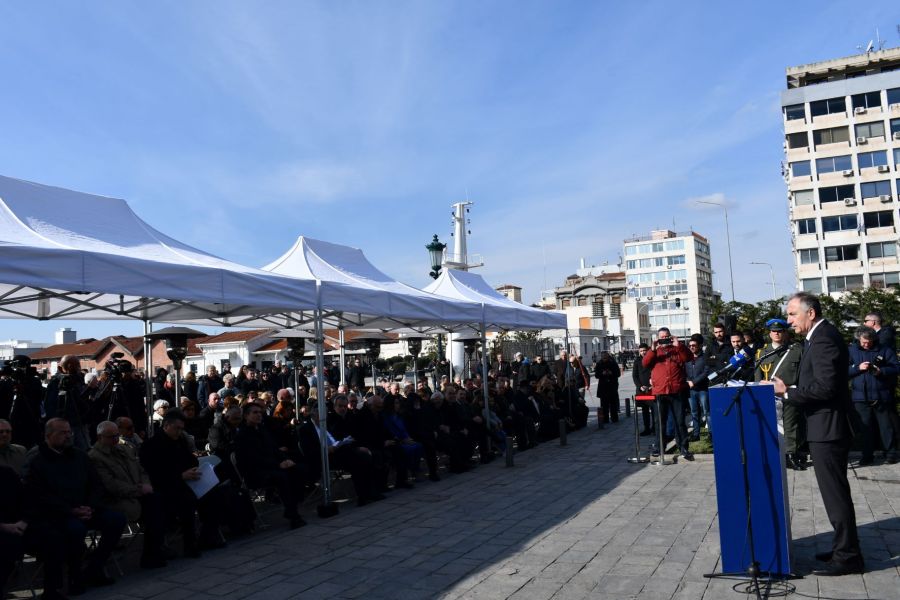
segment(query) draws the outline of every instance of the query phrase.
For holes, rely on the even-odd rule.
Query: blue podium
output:
[[[750,384],[745,387],[740,402],[746,452],[755,555],[761,571],[776,575],[791,575],[791,545],[790,514],[784,453],[783,430],[772,384]],[[718,386],[709,388],[711,427],[714,443],[714,455],[723,573],[744,573],[751,561],[748,539],[748,524],[738,425],[738,406],[733,407],[726,417],[725,412],[732,403],[740,386]]]

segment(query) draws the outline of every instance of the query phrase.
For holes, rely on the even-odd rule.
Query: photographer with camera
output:
[[[890,413],[893,409],[893,387],[892,383],[900,372],[900,363],[893,348],[883,346],[879,344],[878,333],[868,327],[862,327],[857,330],[857,342],[850,345],[849,349],[850,359],[849,376],[851,384],[851,396],[853,408],[862,425],[862,457],[858,465],[871,465],[874,461],[874,440],[872,436],[873,420],[877,422],[883,446],[886,452],[888,463],[896,463],[900,458],[897,448],[897,433],[893,428]]]
[[[31,366],[31,359],[23,354],[6,361],[0,373],[0,418],[8,419],[14,430],[14,442],[28,448],[38,444],[42,438],[41,413],[41,402],[45,393],[35,368]]]
[[[672,337],[669,328],[662,327],[658,330],[657,339],[653,343],[652,348],[643,356],[643,366],[651,370],[651,379],[652,393],[657,396],[659,403],[659,426],[665,426],[669,411],[672,411],[676,426],[676,439],[683,459],[693,461],[693,455],[688,448],[688,440],[684,417],[684,399],[688,387],[684,367],[685,363],[691,361],[692,356],[688,349],[676,338]]]
[[[47,387],[44,402],[44,411],[47,419],[62,418],[69,422],[72,430],[74,446],[86,452],[90,449],[91,445],[86,425],[89,408],[89,398],[94,390],[84,385],[79,359],[72,355],[66,355],[60,360],[58,372],[50,381]]]

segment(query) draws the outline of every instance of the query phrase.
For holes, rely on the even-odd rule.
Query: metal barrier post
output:
[[[661,412],[661,404],[658,395],[656,398],[656,414],[655,418],[659,444],[659,459],[656,463],[660,466],[666,466],[665,457],[665,452],[666,450],[664,440],[664,436],[666,424],[662,423]]]
[[[506,467],[514,467],[513,448],[511,437],[507,439],[507,444],[505,452],[505,459]]]
[[[631,416],[631,399],[628,397],[626,397],[625,402],[625,417],[627,418]],[[636,409],[636,402],[635,404],[635,411]]]
[[[627,458],[627,462],[634,464],[642,464],[650,461],[649,457],[641,456],[640,447],[640,436],[639,432],[637,408],[638,402],[638,396],[634,396],[634,410],[632,414],[633,418],[634,440],[634,456]],[[626,409],[629,405],[628,403],[630,399],[626,398]]]
[[[559,434],[560,446],[562,447],[567,445],[567,434],[566,419],[559,419]]]

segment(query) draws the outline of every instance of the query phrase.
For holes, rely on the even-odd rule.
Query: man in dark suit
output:
[[[831,552],[817,553],[816,558],[824,562],[824,566],[812,572],[816,575],[830,576],[864,572],[864,564],[859,544],[854,509],[847,475],[848,457],[852,436],[848,421],[850,402],[848,382],[848,368],[849,358],[847,346],[837,329],[822,317],[821,305],[817,297],[802,291],[791,297],[787,306],[788,322],[796,333],[806,337],[805,346],[799,366],[797,387],[788,388],[782,378],[774,377],[775,393],[783,398],[784,402],[794,404],[801,408],[807,419],[807,437],[818,483],[827,514],[835,532]]]

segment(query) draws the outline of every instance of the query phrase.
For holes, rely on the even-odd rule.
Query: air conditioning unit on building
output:
[[[894,132],[892,137],[893,137],[894,140],[900,140],[900,131],[896,132]]]
[[[671,270],[673,268],[672,265],[669,265],[668,264],[667,269]]]
[[[889,166],[887,165],[878,165],[877,168],[877,172],[881,173],[885,173],[889,172]]]
[[[664,300],[665,299],[668,299],[669,297],[669,295],[663,295]]]
[[[856,199],[852,198],[843,199],[846,206],[855,206],[858,204],[857,203]]]
[[[892,197],[889,195],[880,195],[879,198],[882,203],[888,203],[892,201]]]
[[[842,172],[842,175],[845,177],[851,177],[854,175],[854,171],[851,169],[847,169]]]
[[[854,114],[865,114],[867,110],[866,107],[856,107],[854,110]]]
[[[858,137],[857,136],[856,141],[858,145],[866,144],[867,142],[867,137]]]
[[[892,110],[900,110],[900,103],[893,103],[889,105],[889,109]]]

